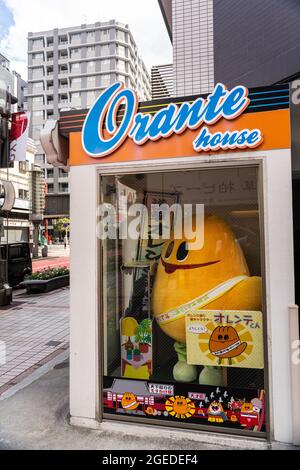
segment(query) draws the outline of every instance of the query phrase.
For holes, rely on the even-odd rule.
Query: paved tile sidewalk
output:
[[[0,359],[0,396],[10,388],[25,379],[34,371],[68,349],[69,341],[69,289],[65,288],[45,294],[30,296],[24,294],[15,296],[13,304],[0,310],[0,344],[2,353]],[[5,347],[5,362],[3,358],[3,351]]]

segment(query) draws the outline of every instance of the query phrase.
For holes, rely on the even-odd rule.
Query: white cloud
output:
[[[56,28],[65,27],[114,19],[122,23],[128,24],[134,37],[140,52],[148,68],[152,65],[172,62],[172,52],[170,42],[157,0],[41,0],[4,0],[4,2],[13,13],[15,24],[9,28],[9,33],[0,43],[0,48],[11,60],[12,67],[26,78],[27,74],[26,66],[27,56],[27,32],[35,32]]]

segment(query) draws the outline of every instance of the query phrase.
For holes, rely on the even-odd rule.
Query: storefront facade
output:
[[[69,138],[71,171],[71,349],[70,410],[72,424],[96,427],[105,419],[200,431],[205,430],[293,443],[294,416],[292,381],[290,318],[294,305],[293,240],[289,90],[286,86],[248,90],[242,86],[228,91],[220,83],[210,96],[137,104],[133,92],[115,84],[104,92],[87,115],[85,111],[64,113],[60,120],[60,134]],[[191,233],[184,231],[190,223]]]

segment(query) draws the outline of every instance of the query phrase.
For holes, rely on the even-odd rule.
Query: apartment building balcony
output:
[[[69,41],[70,46],[77,46],[82,44],[81,37],[77,38],[78,37],[71,37]]]
[[[68,68],[64,69],[59,70],[58,75],[59,80],[61,78],[65,78],[67,74],[68,75],[69,73]]]
[[[33,96],[42,94],[44,92],[43,89],[44,88],[34,89],[31,87],[27,87],[29,88],[24,88],[24,98],[32,97]]]
[[[63,93],[69,90],[69,85],[67,84],[65,85],[59,85],[58,91],[60,92],[58,93]]]
[[[31,106],[33,111],[43,110],[44,106],[44,102],[42,101],[37,101],[39,102],[32,101]]]
[[[65,61],[69,60],[69,56],[68,51],[63,51],[66,53],[62,54],[60,53],[58,57],[58,62]]]
[[[43,50],[47,52],[53,52],[54,46],[52,42],[52,45],[46,45],[44,49]]]
[[[45,104],[46,110],[52,110],[54,105],[54,101],[52,99],[51,101],[47,101],[46,106]]]
[[[43,42],[35,44],[33,42],[32,49],[32,50],[28,52],[30,53],[34,52],[35,53],[39,52],[43,52],[45,47]]]
[[[29,65],[33,66],[36,66],[43,65],[45,61],[44,58],[38,58],[36,59],[32,59],[32,63]]]
[[[32,85],[37,82],[44,82],[45,75],[44,72],[41,73],[37,75],[34,75],[30,78],[28,80],[28,85]]]
[[[48,177],[46,173],[45,180],[47,184],[52,184],[54,183],[54,179],[52,175],[52,177]],[[47,168],[46,166],[45,168]]]
[[[59,44],[58,45],[59,49],[66,48],[67,45],[68,47],[69,43],[68,39],[63,40],[59,41]]]
[[[61,174],[63,173],[59,172],[58,181],[61,183],[68,183],[69,179],[69,174],[67,173]]]
[[[68,183],[60,183],[59,186],[59,193],[69,193],[69,187]]]

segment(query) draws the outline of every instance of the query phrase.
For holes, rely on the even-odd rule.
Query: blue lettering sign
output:
[[[93,157],[102,157],[113,153],[128,138],[132,139],[135,144],[142,145],[148,141],[155,141],[161,138],[166,138],[174,134],[180,134],[187,129],[194,130],[200,128],[200,132],[194,141],[193,146],[196,151],[212,151],[232,149],[254,148],[262,142],[263,137],[259,129],[210,133],[208,127],[222,119],[232,120],[242,114],[249,104],[248,91],[246,87],[238,86],[228,91],[223,84],[218,83],[213,91],[206,99],[200,97],[191,103],[185,102],[178,106],[172,103],[154,114],[137,112],[138,100],[134,91],[123,87],[123,83],[115,83],[102,93],[90,110],[85,120],[82,135],[82,144],[86,153]],[[121,121],[117,123],[117,117],[121,103],[124,107]]]

